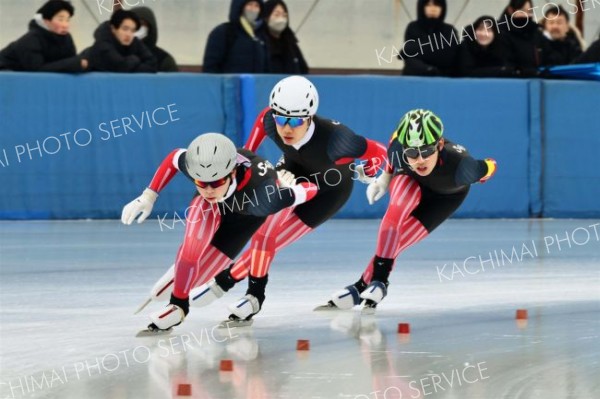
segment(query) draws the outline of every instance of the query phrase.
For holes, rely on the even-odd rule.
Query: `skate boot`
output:
[[[375,256],[373,260],[373,274],[370,285],[362,292],[360,296],[363,300],[363,308],[362,310],[363,314],[374,314],[377,306],[387,295],[387,289],[389,285],[388,279],[394,263],[394,259],[382,258]]]
[[[223,327],[239,327],[250,326],[253,322],[252,317],[259,312],[265,299],[265,290],[268,279],[268,275],[260,278],[251,276],[249,276],[249,287],[244,297],[229,306],[229,310],[232,312],[228,319],[220,325]]]
[[[230,267],[222,271],[213,279],[206,283],[192,289],[190,293],[190,306],[197,307],[203,307],[208,305],[223,296],[223,294],[232,288],[239,280],[235,280],[231,275],[230,271],[232,264]]]
[[[362,314],[374,314],[377,306],[387,295],[387,288],[389,284],[388,282],[372,281],[367,287],[360,295],[360,298],[363,299],[363,303]]]
[[[361,277],[357,282],[342,289],[332,294],[331,299],[324,305],[319,306],[314,309],[314,311],[344,310],[348,310],[361,303],[360,294],[367,286]]]
[[[172,293],[170,302],[165,309],[151,314],[150,316],[151,322],[146,329],[139,332],[136,336],[140,337],[143,336],[149,336],[170,333],[173,327],[181,324],[189,312],[189,298],[182,299],[175,297]]]

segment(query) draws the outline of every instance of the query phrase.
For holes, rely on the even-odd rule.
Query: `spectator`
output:
[[[19,39],[11,43],[7,47],[0,51],[0,69],[19,71],[77,72],[82,72],[88,68],[88,60],[77,56],[75,46],[69,31],[70,18],[74,15],[74,8],[69,2],[60,0],[49,0],[41,7],[29,24],[29,31]]]
[[[446,0],[418,0],[417,7],[417,21],[410,22],[405,33],[405,44],[399,58],[405,60],[404,75],[437,76],[453,76],[457,74],[457,66],[459,47],[459,41],[456,29],[451,25],[444,22],[447,10]]]
[[[481,77],[512,77],[516,76],[516,70],[505,57],[506,53],[505,43],[498,38],[498,27],[493,17],[487,16],[482,16],[475,21],[472,25],[465,27],[462,37],[464,42],[461,42],[459,68],[462,76]]]
[[[539,75],[539,67],[547,65],[555,65],[557,61],[548,42],[544,37],[540,27],[534,19],[533,10],[533,2],[530,0],[510,0],[509,4],[498,22],[501,34],[501,38],[506,42],[507,48],[506,59],[512,60],[520,74],[525,77],[533,77]]]
[[[287,5],[281,0],[270,0],[264,3],[263,12],[263,18],[266,25],[264,37],[269,57],[268,64],[268,69],[270,73],[295,75],[308,73],[308,66],[297,43],[299,43],[294,33],[289,26],[289,15]]]
[[[203,63],[203,71],[209,73],[267,73],[267,54],[264,41],[260,39],[260,30],[262,26],[262,22],[259,18],[263,5],[262,0],[232,0],[230,5],[229,22],[222,23],[212,30],[207,40]]]
[[[576,59],[573,63],[579,64],[590,63],[600,63],[600,36],[599,39],[592,43],[588,49]]]
[[[121,72],[157,72],[157,67],[156,58],[144,44],[135,36],[135,32],[140,28],[141,24],[139,17],[133,12],[120,9],[114,12],[109,21],[102,23],[96,30],[94,34],[95,42],[93,46],[89,49],[91,69],[98,71]]]
[[[551,8],[546,11],[543,23],[544,34],[552,51],[553,49],[556,65],[564,65],[569,64],[577,58],[582,52],[582,46],[574,30],[569,26],[569,16],[565,9],[561,6],[557,6],[557,8]]]
[[[156,58],[158,67],[158,72],[178,72],[178,68],[174,58],[167,52],[163,49],[157,46],[158,32],[158,27],[154,13],[149,7],[139,7],[131,9],[131,11],[137,14],[141,22],[141,28],[136,33],[136,37],[141,40]]]

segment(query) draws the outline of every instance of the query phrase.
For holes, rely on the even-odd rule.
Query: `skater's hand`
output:
[[[484,183],[488,180],[495,174],[497,169],[497,165],[495,160],[491,158],[487,158],[484,160],[488,168],[488,170],[485,176],[480,179],[480,183]]]
[[[392,175],[384,171],[381,175],[368,185],[366,192],[367,199],[370,205],[379,200],[385,194],[387,190],[392,177]]]
[[[135,220],[138,215],[140,215],[137,221],[138,224],[143,222],[151,213],[154,203],[159,195],[152,190],[147,188],[144,191],[141,196],[127,204],[123,209],[121,218],[122,224],[130,225]]]
[[[294,174],[286,170],[282,169],[277,171],[278,180],[280,184],[280,187],[285,188],[289,188],[295,185],[296,183]]]
[[[361,164],[356,167],[357,178],[360,182],[365,184],[369,184],[376,180],[377,179],[373,176],[369,176],[365,173],[365,169],[364,165]]]

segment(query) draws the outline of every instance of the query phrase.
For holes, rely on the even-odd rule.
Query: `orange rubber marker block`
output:
[[[221,360],[220,365],[220,371],[233,371],[233,361],[231,360]]]
[[[192,390],[192,388],[190,384],[179,384],[178,386],[177,395],[180,396],[191,396]]]
[[[309,340],[298,340],[297,343],[297,350],[300,351],[307,351],[310,349],[310,345]]]
[[[410,327],[409,323],[399,323],[398,326],[398,333],[401,334],[409,334],[410,332]]]
[[[516,312],[516,319],[519,320],[526,320],[528,317],[528,313],[526,309],[518,309]]]

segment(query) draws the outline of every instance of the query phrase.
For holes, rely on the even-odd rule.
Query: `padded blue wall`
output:
[[[4,192],[0,199],[0,218],[114,218],[119,216],[123,205],[137,196],[148,183],[161,160],[174,148],[184,147],[199,133],[211,131],[224,132],[242,146],[258,112],[268,104],[268,95],[273,85],[281,76],[174,74],[142,75],[96,74],[81,75],[0,73],[0,179]],[[320,115],[341,121],[358,133],[386,143],[402,114],[412,108],[432,108],[443,118],[447,138],[466,146],[474,157],[494,157],[499,163],[498,175],[484,185],[475,185],[466,201],[457,213],[458,217],[600,216],[600,166],[595,154],[600,138],[596,116],[600,99],[600,85],[596,83],[481,79],[441,79],[357,76],[312,76],[320,94]],[[186,208],[193,189],[183,178],[176,178],[161,194],[154,211],[161,215]],[[382,217],[387,201],[386,197],[374,206],[369,207],[364,197],[365,186],[357,182],[353,195],[338,217]],[[280,153],[272,143],[266,142],[259,152],[275,162]],[[140,125],[141,117],[156,111],[157,123]],[[78,141],[82,146],[75,144],[73,135],[79,128]],[[131,123],[127,135],[122,124],[127,121]],[[111,120],[115,128],[114,135],[110,127]]]
[[[544,156],[541,167],[543,179],[543,206],[544,215],[550,217],[600,217],[600,82],[557,81],[544,84],[544,134],[542,144]]]

